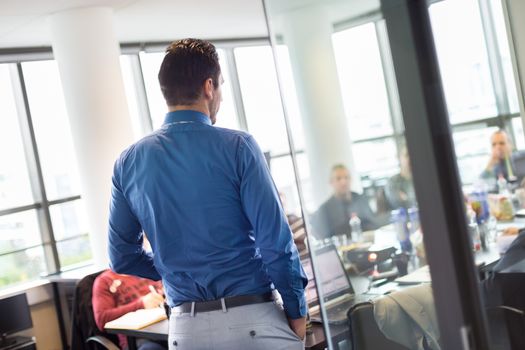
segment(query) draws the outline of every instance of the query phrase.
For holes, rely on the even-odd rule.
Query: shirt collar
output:
[[[211,121],[208,116],[200,112],[192,110],[180,110],[178,111],[168,112],[165,117],[163,125],[166,125],[171,123],[184,122],[196,122],[211,125]]]

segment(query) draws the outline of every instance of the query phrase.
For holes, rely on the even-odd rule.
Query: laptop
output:
[[[347,312],[351,306],[355,304],[355,292],[347,275],[336,248],[331,244],[320,249],[315,252],[315,257],[318,273],[317,280],[320,281],[324,299],[324,306],[326,310],[327,321],[331,324],[343,324],[347,322]],[[309,255],[303,255],[301,259],[303,267],[309,279],[308,285],[305,291],[309,310],[310,320],[313,322],[321,322],[320,305],[313,273],[312,265]]]

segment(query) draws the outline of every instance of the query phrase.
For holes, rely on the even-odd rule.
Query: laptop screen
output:
[[[316,261],[319,274],[318,279],[321,279],[321,283],[326,301],[327,300],[334,296],[346,293],[354,294],[354,293],[335,247],[329,246],[317,251],[316,256]],[[312,269],[311,261],[309,256],[302,257],[302,263],[309,280],[305,293],[308,304],[311,305],[318,303],[318,299],[316,287]]]

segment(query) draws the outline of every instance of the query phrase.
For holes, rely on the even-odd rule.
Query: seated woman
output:
[[[129,275],[118,274],[110,270],[106,270],[97,277],[94,283],[92,301],[95,321],[99,329],[103,331],[106,323],[120,317],[129,312],[135,311],[139,309],[147,309],[162,306],[164,302],[164,297],[162,291],[162,285],[160,281],[157,282]],[[155,342],[143,339],[137,339],[137,345],[139,350],[157,350],[166,349],[167,347]],[[119,344],[122,349],[128,349],[127,342],[125,335],[119,335]]]

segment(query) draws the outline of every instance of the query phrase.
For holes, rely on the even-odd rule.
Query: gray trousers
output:
[[[208,312],[196,312],[193,316],[189,313],[182,313],[172,312],[169,323],[169,338],[168,342],[170,350],[225,350],[248,349],[252,350],[273,349],[300,350],[304,349],[304,344],[290,328],[283,310],[273,302],[267,302],[230,308],[225,311],[219,310]]]

